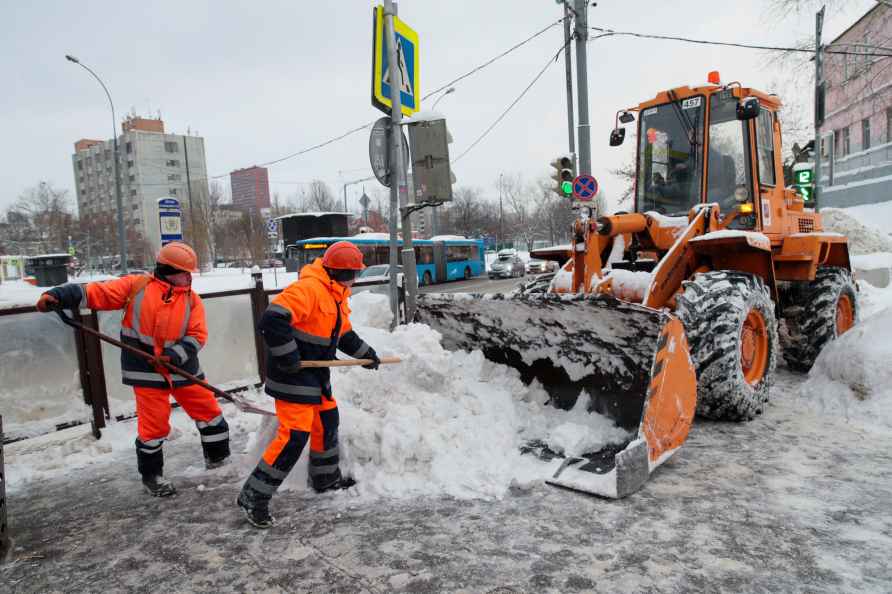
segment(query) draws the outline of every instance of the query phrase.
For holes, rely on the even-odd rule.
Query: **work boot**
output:
[[[250,524],[257,528],[264,529],[272,527],[275,523],[275,519],[270,515],[267,501],[258,501],[250,497],[243,489],[237,499],[237,504],[243,511]]]
[[[146,492],[155,497],[167,497],[175,494],[176,490],[172,483],[166,480],[161,476],[143,476],[142,482]]]
[[[326,486],[320,487],[312,486],[317,493],[322,493],[330,491],[349,489],[355,485],[356,481],[351,477],[340,477]]]
[[[215,460],[210,458],[205,457],[205,465],[207,470],[212,470],[228,464],[230,461],[230,456],[229,455]]]

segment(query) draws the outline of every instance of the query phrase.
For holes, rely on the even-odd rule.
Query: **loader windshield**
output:
[[[704,98],[699,96],[683,99],[643,110],[640,120],[638,157],[636,212],[656,211],[663,214],[680,215],[686,214],[696,204],[700,202],[700,191],[702,171],[702,150]]]

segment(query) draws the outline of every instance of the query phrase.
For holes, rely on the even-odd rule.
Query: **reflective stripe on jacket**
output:
[[[95,310],[113,310],[126,308],[121,324],[121,341],[150,354],[170,356],[172,364],[197,377],[205,378],[198,359],[198,352],[207,342],[207,329],[203,303],[200,297],[188,287],[175,287],[153,276],[146,282],[137,275],[129,275],[117,279],[85,285],[70,284],[55,288],[53,292],[65,307],[88,307]],[[164,388],[169,386],[167,375],[175,388],[194,383],[180,375],[158,369],[146,359],[123,349],[121,355],[122,382],[127,385]]]
[[[338,284],[330,278],[321,263],[321,258],[301,270],[299,279],[274,298],[261,319],[259,327],[268,349],[268,364],[265,392],[278,399],[303,404],[320,404],[323,396],[331,396],[330,373],[328,368],[301,369],[295,372],[286,372],[281,368],[303,360],[334,360],[338,349],[350,356],[360,358],[370,349],[352,329],[349,319],[350,310],[348,304],[350,290]]]

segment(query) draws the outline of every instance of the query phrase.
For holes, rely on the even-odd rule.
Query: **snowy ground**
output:
[[[892,288],[880,290],[861,283],[862,323],[826,351],[808,378],[780,369],[770,404],[759,419],[742,425],[696,421],[688,443],[638,493],[616,502],[543,486],[554,465],[518,453],[521,443],[538,438],[568,452],[586,451],[623,437],[599,416],[543,408],[544,393],[535,386],[523,386],[514,371],[485,361],[478,353],[448,353],[440,347],[437,335],[425,326],[413,325],[388,333],[389,314],[383,296],[366,292],[353,298],[353,323],[380,354],[400,354],[405,362],[373,372],[360,369],[337,370],[332,381],[341,407],[343,469],[360,481],[351,491],[320,496],[306,490],[305,456],[272,505],[280,525],[267,533],[249,528],[233,504],[239,488],[256,460],[271,425],[225,405],[234,440],[235,463],[216,471],[204,471],[196,429],[182,411],[174,411],[172,437],[165,446],[166,473],[181,490],[173,500],[153,500],[139,490],[133,450],[135,422],[114,423],[97,442],[84,427],[17,442],[6,448],[10,522],[14,546],[0,572],[0,583],[15,592],[128,590],[390,592],[792,592],[889,591],[892,575],[887,553],[892,543],[892,476],[892,378],[887,370],[892,329]],[[205,359],[222,361],[208,376],[229,380],[250,367],[251,344],[225,344]],[[218,331],[225,336],[245,333],[234,318]],[[77,378],[64,369],[51,380],[76,386]],[[42,399],[20,391],[13,395],[17,406]],[[28,370],[10,369],[4,357],[3,381]],[[223,289],[245,280],[235,276],[217,281]],[[127,402],[123,392],[113,399],[113,411]],[[264,395],[251,395],[269,407]]]

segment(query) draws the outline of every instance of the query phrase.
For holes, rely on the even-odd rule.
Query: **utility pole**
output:
[[[820,127],[823,122],[823,115],[818,108],[823,107],[824,101],[822,84],[823,80],[823,63],[822,30],[825,7],[822,6],[821,10],[816,13],[815,54],[815,94],[814,127],[815,132],[814,145],[814,192],[813,197],[815,211],[819,209],[821,194],[820,190],[821,180],[821,145]]]
[[[199,257],[199,271],[201,268],[201,261],[204,249],[203,246],[198,246],[197,235],[197,225],[195,220],[191,188],[191,183],[187,143],[187,137],[184,135],[184,157],[187,182],[187,196],[189,201],[190,223],[192,234],[191,240],[194,248]]]
[[[504,242],[503,227],[503,189],[502,180],[504,174],[500,173],[499,178],[499,236],[497,244],[497,252],[499,248],[499,244]]]
[[[573,90],[573,81],[571,47],[571,10],[567,0],[564,0],[564,33],[565,45],[564,50],[567,99],[567,109],[569,152],[575,155],[576,151],[575,146],[574,113]]]
[[[389,82],[391,99],[391,171],[390,256],[391,270],[395,271],[398,264],[397,251],[397,216],[403,214],[400,205],[401,199],[408,207],[408,191],[400,125],[402,120],[400,92],[403,81],[394,29],[393,19],[398,13],[392,0],[384,0],[383,12],[390,78]],[[406,301],[406,317],[409,322],[414,314],[417,282],[410,216],[408,212],[402,217],[403,247],[402,254],[407,292]],[[398,291],[396,273],[390,275],[390,293],[391,307],[394,317],[390,328],[394,329],[399,323],[399,314]]]
[[[587,74],[587,49],[588,31],[587,18],[588,0],[574,0],[576,57],[577,71],[577,88],[579,117],[578,132],[579,158],[577,174],[591,174],[591,150]],[[600,198],[595,201],[593,214],[596,218],[601,215]]]

